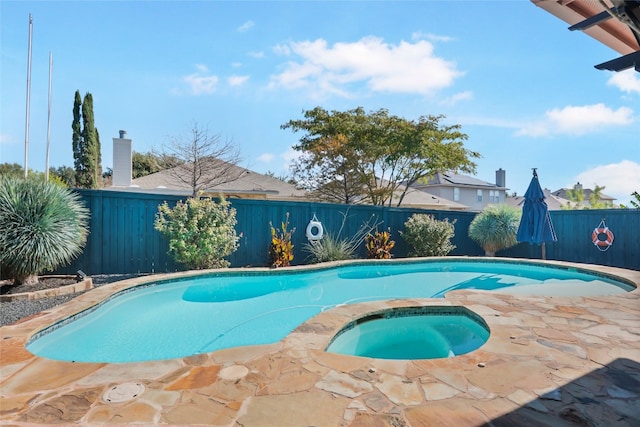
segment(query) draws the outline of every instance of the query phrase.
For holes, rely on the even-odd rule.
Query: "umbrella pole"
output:
[[[544,260],[546,260],[546,247],[544,241],[541,245],[541,258]]]

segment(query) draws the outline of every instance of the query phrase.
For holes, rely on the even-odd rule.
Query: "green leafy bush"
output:
[[[23,179],[0,174],[0,263],[5,271],[14,281],[14,285],[38,283],[38,274],[69,263],[80,254],[86,242],[88,231],[89,210],[84,206],[77,194],[57,184],[33,178]]]
[[[166,202],[159,206],[154,225],[156,230],[160,231],[169,241],[169,252],[176,262],[180,263],[190,269],[204,269],[228,267],[230,263],[224,259],[237,250],[240,237],[235,231],[236,219],[236,210],[230,207],[230,203],[220,196],[218,202],[209,197],[190,197],[184,202],[179,200],[174,208],[170,208]]]
[[[387,231],[381,231],[376,230],[374,234],[369,233],[365,238],[365,242],[367,251],[367,255],[369,259],[391,259],[392,256],[391,251],[395,245],[395,241],[391,239],[391,232],[389,228]]]
[[[498,205],[490,205],[486,208],[474,218],[470,225],[468,235],[473,240],[483,248],[486,256],[494,256],[497,251],[511,247],[517,243],[516,238],[521,216],[521,211],[514,207],[503,204]]]
[[[444,256],[457,247],[449,241],[454,237],[454,228],[455,220],[450,223],[448,219],[440,220],[435,219],[432,215],[424,214],[413,214],[405,223],[405,231],[399,233],[414,250],[409,252],[409,256],[425,257],[428,256]]]
[[[295,231],[295,228],[289,229],[289,213],[287,213],[285,221],[281,222],[280,230],[276,229],[270,222],[271,238],[269,249],[269,257],[271,266],[275,268],[280,267],[285,267],[290,266],[294,258],[292,236]]]

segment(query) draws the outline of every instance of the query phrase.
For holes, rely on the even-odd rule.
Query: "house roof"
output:
[[[223,193],[229,195],[258,195],[270,199],[299,199],[307,196],[307,192],[298,189],[293,185],[271,176],[258,173],[239,166],[224,163],[225,172],[235,179],[229,182],[219,183],[202,190],[206,193]],[[174,170],[168,169],[132,180],[132,187],[146,190],[163,191],[181,194],[191,194],[192,188],[187,184],[176,177]],[[215,174],[218,169],[214,169],[211,173]]]
[[[561,210],[565,206],[569,206],[570,201],[561,197],[555,195],[548,189],[543,189],[544,198],[549,210]],[[505,199],[505,203],[520,209],[522,209],[525,199],[523,196],[517,196],[513,197],[508,197]]]
[[[447,172],[442,173],[438,172],[429,180],[427,184],[423,186],[418,185],[415,187],[444,186],[463,186],[477,188],[486,188],[507,190],[507,187],[499,187],[494,183],[490,183],[470,176]]]
[[[568,199],[567,195],[567,191],[572,190],[568,188],[562,188],[557,190],[552,193],[553,195],[561,198]],[[584,187],[583,192],[585,197],[585,201],[588,202],[590,197],[594,192],[593,190]],[[612,202],[616,200],[615,198],[602,193],[598,196],[600,196],[600,200]]]
[[[571,25],[568,30],[578,30],[583,32],[614,50],[623,56],[595,66],[596,68],[614,71],[620,71],[632,67],[640,73],[640,1],[630,0],[608,0],[596,1],[574,0],[531,0],[533,4]]]
[[[466,211],[470,208],[463,204],[459,203],[440,197],[434,195],[428,192],[413,187],[408,189],[402,201],[401,207],[407,207],[429,209]],[[400,187],[393,197],[399,197],[399,195],[404,189],[404,187]]]

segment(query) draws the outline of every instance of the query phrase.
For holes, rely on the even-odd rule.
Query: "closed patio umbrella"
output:
[[[523,207],[521,221],[517,232],[516,239],[519,242],[527,242],[531,244],[537,244],[542,246],[542,259],[546,259],[545,242],[550,242],[557,241],[557,239],[545,199],[543,191],[539,183],[538,177],[535,167],[533,170],[533,177],[527,190],[524,196],[525,201]]]

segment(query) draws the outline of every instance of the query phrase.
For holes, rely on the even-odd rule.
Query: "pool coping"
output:
[[[85,393],[89,383],[92,390],[105,390],[126,379],[143,381],[153,393],[142,400],[156,409],[152,418],[138,414],[136,401],[118,406],[108,405],[95,396],[84,414],[76,415],[78,424],[113,422],[125,412],[139,422],[181,424],[170,415],[189,407],[185,397],[209,387],[229,385],[223,370],[246,368],[250,373],[233,380],[242,384],[270,369],[269,364],[257,369],[266,360],[290,360],[306,377],[313,373],[322,377],[303,393],[294,379],[272,392],[255,391],[241,400],[237,407],[226,403],[231,418],[249,423],[263,410],[257,402],[269,401],[272,408],[284,403],[278,399],[282,396],[303,399],[313,394],[315,401],[326,394],[341,402],[342,426],[362,417],[401,417],[412,426],[423,417],[433,417],[422,412],[425,407],[445,410],[463,399],[477,408],[500,403],[502,416],[510,411],[523,411],[527,406],[516,397],[499,395],[502,385],[484,386],[484,392],[474,391],[469,378],[478,383],[478,368],[490,373],[492,367],[509,360],[528,369],[539,365],[556,384],[556,370],[570,378],[623,358],[640,365],[639,343],[634,337],[640,333],[634,322],[640,323],[640,272],[609,267],[550,261],[530,260],[537,264],[561,265],[572,268],[596,269],[601,274],[619,276],[636,284],[636,290],[621,295],[594,297],[553,297],[510,295],[495,291],[457,290],[446,294],[444,298],[387,300],[339,306],[321,313],[303,323],[279,343],[222,350],[202,355],[164,361],[120,364],[103,364],[58,362],[36,357],[23,348],[27,340],[45,327],[88,308],[122,290],[167,278],[188,277],[202,272],[187,272],[135,278],[96,288],[67,303],[0,329],[2,349],[0,375],[2,420],[43,422],[45,409],[55,403],[61,406],[65,396]],[[399,306],[464,306],[483,318],[491,330],[490,340],[477,350],[454,358],[425,361],[388,361],[331,354],[323,351],[335,334],[349,322],[376,311]],[[627,334],[613,337],[585,335],[584,328],[574,331],[562,320],[574,316],[576,324],[598,321],[605,329],[610,323],[621,329],[618,319],[606,319],[598,313],[616,308],[630,319],[631,326],[622,326]],[[394,410],[378,410],[363,395],[380,397],[380,393],[394,405]],[[29,386],[45,367],[62,373],[46,382]],[[152,396],[165,396],[179,390],[181,398],[172,405],[160,404]],[[421,389],[421,403],[406,397],[403,386]],[[545,387],[532,388],[520,383],[518,391],[533,398]],[[260,383],[267,389],[291,371],[286,371],[273,378],[263,378]],[[427,366],[441,373],[436,379],[421,373]],[[365,391],[344,391],[354,387],[353,380]],[[203,372],[217,372],[202,383]],[[450,414],[455,419],[466,411],[457,410]],[[468,383],[464,392],[458,382]],[[323,267],[344,265],[340,261]],[[438,399],[433,398],[434,389],[439,392]],[[461,259],[456,257],[446,257],[439,260]],[[537,416],[548,416],[538,410]],[[480,260],[465,256],[464,260]],[[262,267],[251,271],[267,271]],[[463,421],[456,425],[472,425]],[[515,258],[514,262],[530,261]],[[488,414],[489,408],[479,411]],[[189,415],[180,420],[186,423]]]

